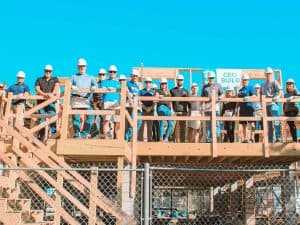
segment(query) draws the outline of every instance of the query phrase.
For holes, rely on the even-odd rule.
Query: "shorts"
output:
[[[108,101],[103,103],[103,109],[106,110],[115,110],[120,109],[120,104],[121,103],[112,101]],[[107,120],[114,122],[120,122],[120,115],[105,115],[103,116],[104,120],[109,121]]]
[[[188,121],[188,127],[191,128],[196,129],[200,129],[201,127],[201,121],[199,120],[190,120],[192,121]],[[191,111],[191,117],[196,116],[201,116],[201,112],[199,111]]]
[[[239,116],[252,117],[254,116],[254,111],[252,107],[250,106],[248,107],[246,107],[240,108]],[[240,121],[239,124],[247,124],[248,121]]]

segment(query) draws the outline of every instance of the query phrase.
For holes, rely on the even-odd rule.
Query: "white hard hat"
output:
[[[184,80],[184,76],[180,74],[178,74],[176,78],[176,80]]]
[[[273,69],[271,67],[267,67],[264,72],[266,74],[273,74]]]
[[[150,77],[146,77],[144,80],[144,82],[152,82],[152,78]]]
[[[16,77],[19,78],[25,78],[25,76],[26,76],[24,71],[18,71]]]
[[[114,65],[110,65],[109,70],[110,71],[118,72],[116,71],[118,71],[116,66]]]
[[[53,69],[52,65],[48,64],[47,64],[44,69],[44,70],[48,70],[53,71]]]
[[[256,83],[254,87],[255,88],[260,88],[261,87],[260,84]]]
[[[80,58],[78,61],[78,66],[87,66],[87,63],[85,59],[84,58]]]
[[[0,83],[0,87],[4,87],[4,84],[2,83]]]
[[[290,78],[285,82],[288,83],[294,83],[295,85],[295,83],[294,79]]]
[[[249,80],[249,76],[247,74],[243,74],[241,78],[243,80]]]
[[[127,79],[125,74],[120,74],[119,79],[120,80],[126,80]]]
[[[153,83],[152,86],[153,90],[155,87],[157,89],[158,88],[157,84]]]
[[[213,71],[206,71],[205,73],[208,79],[209,78],[215,78],[215,72]]]
[[[191,87],[198,87],[198,84],[196,83],[192,83]]]
[[[100,68],[102,69],[99,69],[98,74],[106,74],[107,73],[105,69],[104,68]]]
[[[131,73],[132,77],[133,75],[140,76],[139,70],[137,69],[133,69]]]
[[[165,78],[161,78],[160,81],[160,83],[167,83],[167,79]]]
[[[228,86],[227,84],[226,91],[234,91],[234,90],[233,86],[229,84]]]

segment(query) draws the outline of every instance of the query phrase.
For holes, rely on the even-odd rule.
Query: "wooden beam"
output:
[[[212,90],[211,97],[212,110],[211,111],[211,138],[212,146],[211,144],[212,150],[212,155],[213,157],[217,157],[218,156],[217,139],[217,128],[216,111],[216,100],[217,94],[215,90]]]
[[[267,109],[266,100],[265,102],[266,98],[265,95],[261,95],[262,108],[263,114],[263,120],[262,118],[263,126],[263,141],[264,155],[267,159],[270,155],[269,145],[268,130],[267,113]]]
[[[63,106],[62,117],[61,132],[60,139],[62,140],[66,140],[68,135],[68,130],[69,112],[69,105],[71,90],[71,83],[69,79],[65,84],[65,90],[63,98]]]
[[[98,183],[98,172],[97,167],[92,167],[91,170],[91,182],[90,180],[91,188],[89,198],[89,208],[88,225],[95,225],[97,220],[96,211],[97,205],[95,201],[96,197],[97,197]]]

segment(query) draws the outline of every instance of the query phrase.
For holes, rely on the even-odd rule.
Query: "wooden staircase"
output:
[[[69,201],[85,216],[89,219],[89,224],[93,224],[104,225],[104,222],[96,214],[97,207],[106,213],[129,225],[137,224],[134,218],[128,215],[102,193],[98,190],[97,185],[93,184],[71,168],[63,159],[58,156],[46,145],[37,139],[29,129],[17,124],[13,127],[6,125],[5,121],[0,118],[0,128],[5,129],[6,135],[12,136],[11,148],[9,152],[4,151],[4,149],[0,149],[0,160],[9,167],[16,167],[20,166],[30,168],[35,168],[34,172],[56,190],[59,197],[63,197]],[[0,222],[7,224],[9,215],[16,223],[9,224],[60,224],[61,218],[69,224],[81,224],[76,219],[61,206],[61,202],[48,196],[43,188],[39,186],[27,172],[22,170],[15,170],[10,177],[3,177],[3,183],[10,184],[8,187],[6,185],[0,186],[2,196],[0,214]],[[58,218],[55,223],[43,221],[44,211],[36,210],[30,210],[30,200],[18,198],[19,193],[19,188],[14,187],[17,179],[27,182],[28,186],[48,205],[54,209]],[[67,181],[76,191],[90,200],[90,206],[85,205],[64,187],[63,182]],[[49,175],[46,171],[37,169],[42,166],[52,168],[63,168],[63,170],[52,170],[56,172],[56,179]]]

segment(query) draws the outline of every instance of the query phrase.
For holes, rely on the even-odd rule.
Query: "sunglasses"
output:
[[[287,83],[287,85],[294,85],[294,83]]]
[[[118,73],[115,71],[109,71],[109,73]]]
[[[101,76],[105,76],[106,74],[99,73],[98,75]]]
[[[210,77],[207,79],[214,79],[214,77]]]
[[[46,73],[51,73],[53,71],[49,70],[45,70]]]

